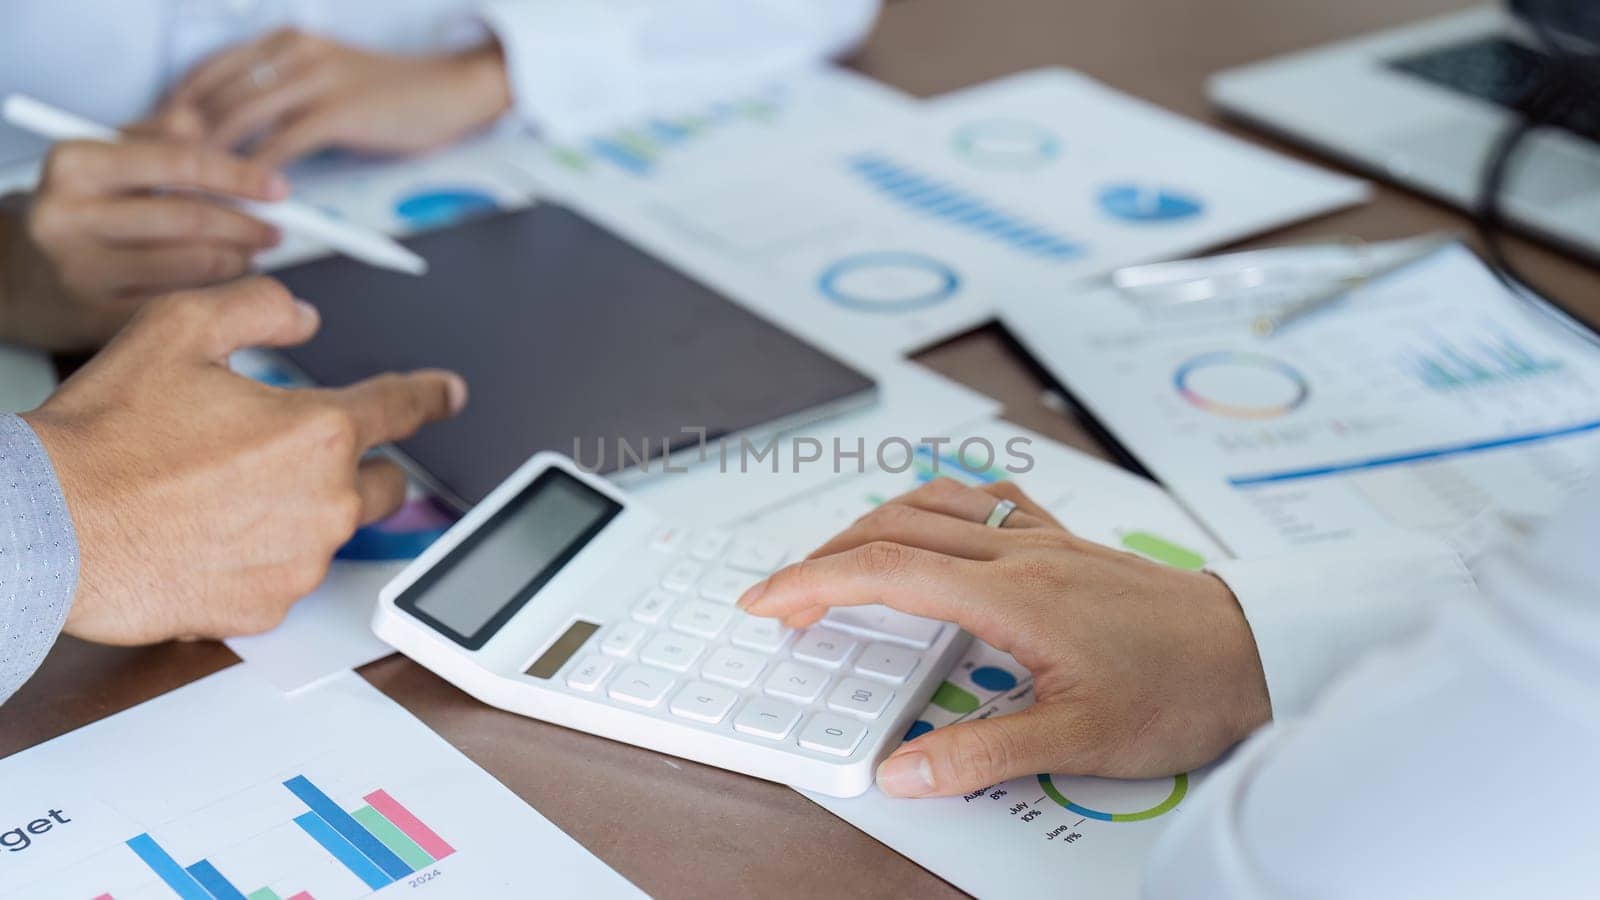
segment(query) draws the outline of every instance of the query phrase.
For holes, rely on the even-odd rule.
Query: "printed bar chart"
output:
[[[239,889],[208,860],[202,859],[186,867],[181,865],[146,832],[125,842],[157,876],[183,900],[284,900],[281,896],[270,888],[264,887],[247,894]],[[310,893],[300,892],[287,900],[315,900]],[[105,892],[94,900],[114,900],[113,895]]]
[[[886,197],[921,214],[1001,243],[1018,252],[1055,261],[1075,259],[1083,255],[1084,245],[1055,234],[1047,227],[1000,209],[975,195],[917,171],[892,159],[869,153],[851,157],[847,163],[848,169]]]
[[[377,789],[362,798],[369,804],[351,813],[344,810],[303,774],[284,782],[284,786],[305,804],[311,811],[296,818],[295,823],[352,873],[375,891],[454,853],[454,848],[385,791]]]
[[[310,810],[292,819],[295,825],[371,890],[381,889],[456,852],[453,847],[384,790],[375,790],[363,797],[367,804],[352,812],[347,812],[304,775],[298,775],[282,784]],[[147,832],[128,840],[126,844],[181,900],[315,900],[309,892],[302,891],[286,898],[270,887],[262,887],[246,894],[208,859],[201,859],[186,866],[180,863]],[[115,900],[107,892],[94,900]]]
[[[574,172],[585,172],[598,163],[604,163],[634,176],[647,177],[653,173],[667,150],[703,134],[716,127],[738,122],[764,124],[772,122],[782,111],[784,98],[781,91],[774,89],[763,94],[735,102],[716,103],[701,112],[670,119],[652,119],[635,128],[622,129],[590,140],[580,147],[558,146],[551,149],[552,159]]]

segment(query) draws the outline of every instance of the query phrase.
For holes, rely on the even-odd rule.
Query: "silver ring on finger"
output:
[[[984,522],[985,526],[991,528],[1001,528],[1017,506],[1014,502],[1006,499],[1000,499],[996,504]]]

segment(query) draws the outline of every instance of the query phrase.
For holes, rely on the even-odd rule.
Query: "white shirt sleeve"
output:
[[[1421,535],[1401,535],[1390,539],[1354,542],[1335,548],[1255,560],[1226,561],[1209,567],[1234,591],[1254,635],[1276,718],[1303,713],[1322,687],[1366,652],[1416,634],[1436,607],[1471,596],[1476,590],[1475,580],[1455,548],[1442,539]]]
[[[750,85],[846,53],[866,37],[877,15],[879,0],[490,0],[481,13],[503,46],[517,111],[529,124],[557,140],[571,138],[639,119],[642,115],[687,109],[725,94],[731,85]]]
[[[1477,588],[1449,596],[1416,637],[1369,656],[1337,677],[1302,717],[1284,715],[1243,745],[1200,786],[1150,858],[1143,891],[1148,898],[1409,897],[1600,896],[1600,817],[1600,780],[1592,777],[1600,741],[1600,526],[1600,486],[1592,486],[1572,507],[1505,552],[1472,564]],[[1400,588],[1362,583],[1336,571],[1304,567],[1297,584],[1281,569],[1272,595],[1291,605],[1310,584],[1325,603],[1346,591],[1378,590],[1412,616],[1430,617]],[[1448,575],[1423,566],[1412,572],[1391,571],[1398,585],[1441,586]],[[1313,665],[1326,666],[1323,650],[1297,637]],[[1350,626],[1332,620],[1333,643],[1343,646]],[[1373,612],[1370,597],[1347,597],[1355,609]],[[1287,670],[1287,655],[1278,660],[1280,677]]]

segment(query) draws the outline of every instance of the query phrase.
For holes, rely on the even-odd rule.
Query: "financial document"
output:
[[[643,894],[401,708],[356,676],[348,674],[291,700],[243,666],[235,666],[117,715],[0,761],[0,852],[4,858],[0,897],[60,900],[170,900],[351,900],[366,896],[629,898]]]
[[[812,800],[969,893],[982,897],[1135,897],[1145,856],[1199,779],[1199,772],[1139,781],[1099,779],[1060,773],[1038,773],[956,798],[913,800],[887,798],[875,789],[850,800],[807,794]],[[1224,555],[1214,541],[1158,485],[1006,422],[993,420],[950,435],[938,448],[923,447],[895,471],[882,470],[842,478],[741,517],[736,527],[778,536],[795,546],[815,546],[879,504],[940,476],[978,485],[1013,480],[1078,535],[1172,566],[1195,570]],[[1031,675],[1009,655],[976,640],[905,737],[960,722],[1017,713],[1033,703]]]
[[[1007,311],[1004,319],[1015,334],[1120,441],[1187,504],[1237,556],[1260,555],[1397,529],[1443,532],[1470,524],[1483,513],[1524,520],[1549,514],[1581,479],[1600,450],[1600,352],[1530,302],[1514,296],[1468,249],[1454,245],[1379,281],[1265,339],[1250,332],[1250,312],[1223,304],[1150,305],[1131,301],[1110,288],[1088,289]]]
[[[1185,253],[1363,200],[1365,185],[1245,144],[1065,70],[1050,69],[1010,78],[919,105],[885,97],[859,79],[835,83],[834,93],[853,96],[849,116],[808,118],[777,107],[767,122],[765,141],[736,153],[701,151],[689,135],[657,153],[662,160],[699,160],[700,165],[642,165],[634,172],[598,161],[579,168],[552,154],[532,158],[531,172],[543,189],[595,214],[636,241],[697,273],[723,277],[735,297],[823,345],[903,354],[991,319],[1002,301],[1046,297],[1068,281],[1121,264]]]

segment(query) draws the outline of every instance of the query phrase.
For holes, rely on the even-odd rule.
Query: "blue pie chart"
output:
[[[432,187],[408,193],[396,202],[395,213],[410,226],[421,229],[436,228],[456,223],[468,218],[498,211],[501,206],[494,196],[478,188],[464,187]]]
[[[1104,188],[1097,197],[1102,210],[1114,218],[1134,223],[1157,223],[1181,221],[1199,216],[1205,207],[1202,201],[1193,195],[1179,190],[1165,187],[1127,183],[1119,183]]]

